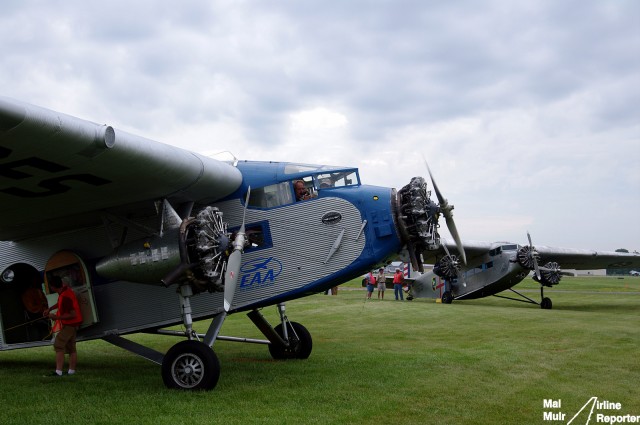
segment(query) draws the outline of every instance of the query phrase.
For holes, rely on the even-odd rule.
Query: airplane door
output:
[[[57,294],[49,290],[48,282],[51,277],[58,276],[68,285],[73,289],[78,300],[83,318],[83,322],[80,328],[86,327],[98,322],[98,318],[89,274],[83,260],[77,255],[70,251],[59,251],[48,260],[45,269],[45,282],[47,297],[50,306],[57,302]]]

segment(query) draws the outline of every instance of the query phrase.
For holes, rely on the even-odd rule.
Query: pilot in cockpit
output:
[[[311,199],[312,197],[308,189],[307,189],[303,180],[296,180],[294,183],[294,187],[296,199],[296,201],[300,201],[307,200]]]

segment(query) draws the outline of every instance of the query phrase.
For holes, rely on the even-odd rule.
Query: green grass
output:
[[[51,368],[54,356],[51,347],[0,352],[0,423],[19,424],[29,423],[166,424],[188,423],[263,424],[531,424],[544,423],[542,399],[562,399],[562,410],[569,420],[592,396],[623,404],[622,414],[640,415],[640,357],[640,279],[590,278],[566,278],[556,289],[544,292],[553,299],[554,310],[541,310],[537,306],[492,298],[441,305],[427,299],[408,302],[365,300],[357,281],[344,286],[337,296],[317,295],[287,303],[289,319],[305,324],[315,340],[309,360],[272,361],[266,346],[219,341],[214,345],[222,367],[221,379],[213,392],[186,392],[166,390],[162,382],[159,367],[102,341],[79,343],[79,374],[73,377],[42,378]],[[226,335],[263,338],[243,313],[230,316],[221,330]],[[131,338],[164,352],[180,339],[140,334]],[[275,306],[262,311],[272,322],[277,324]],[[536,291],[538,286],[528,283],[519,285],[520,289]],[[197,323],[198,330],[205,331],[209,323]]]

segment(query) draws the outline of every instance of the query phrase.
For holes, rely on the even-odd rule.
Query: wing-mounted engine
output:
[[[448,280],[452,280],[457,278],[460,276],[461,266],[460,262],[457,256],[448,253],[434,264],[433,271],[436,275],[444,279]]]
[[[540,256],[533,244],[529,233],[527,233],[529,244],[521,247],[516,254],[516,262],[524,268],[535,272],[533,279],[541,284],[541,285],[549,287],[556,285],[560,282],[563,273],[558,263],[556,262],[547,262],[543,267],[539,267]]]
[[[227,225],[222,218],[222,213],[217,208],[209,206],[200,211],[196,216],[181,220],[165,200],[165,215],[173,217],[172,224],[167,225],[167,218],[163,219],[163,226],[161,232],[123,245],[97,263],[96,270],[100,276],[110,279],[150,284],[161,284],[168,286],[174,283],[181,284],[186,283],[191,285],[196,292],[208,291],[213,292],[220,292],[224,290],[224,278],[229,254],[230,236],[227,231]]]
[[[191,270],[198,282],[206,282],[205,286],[213,286],[209,290],[224,291],[224,275],[228,259],[228,249],[230,245],[230,239],[227,229],[227,224],[222,219],[222,213],[217,208],[209,206],[198,213],[193,224],[187,227],[184,242],[187,253],[186,258],[186,264],[198,264]],[[165,284],[171,283],[164,279]]]
[[[536,274],[533,278],[544,286],[550,287],[556,285],[560,282],[562,275],[563,274],[558,263],[556,262],[547,262],[544,266],[540,268],[540,278],[539,280]]]

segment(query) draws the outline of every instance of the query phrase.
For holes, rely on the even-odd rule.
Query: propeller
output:
[[[516,261],[523,267],[530,270],[534,270],[535,273],[534,280],[545,286],[552,286],[559,283],[562,275],[571,275],[571,273],[563,272],[557,262],[549,262],[541,267],[538,263],[540,255],[532,243],[532,239],[528,231],[527,236],[529,244],[528,246],[522,246],[517,253]]]
[[[541,274],[537,259],[538,259],[538,255],[534,247],[533,246],[531,237],[529,232],[527,230],[527,235],[529,243],[529,254],[534,267],[536,277],[537,277],[538,281],[542,280],[541,279]]]
[[[250,188],[249,186],[246,197],[241,227],[237,233],[235,238],[232,244],[233,250],[229,257],[227,264],[227,269],[225,275],[224,298],[224,311],[229,312],[237,287],[237,281],[239,276],[243,251],[246,239],[245,224],[246,212],[249,200],[250,192]]]
[[[449,231],[455,242],[463,263],[466,265],[466,255],[458,232],[454,221],[452,211],[455,207],[449,204],[447,199],[444,198],[437,185],[425,158],[423,157],[424,162],[430,177],[436,196],[438,199],[440,209],[445,218],[446,224]]]
[[[544,265],[545,266],[540,268],[542,277],[541,283],[546,286],[551,286],[555,285],[559,283],[563,274],[572,275],[569,273],[563,272],[557,262],[549,262]]]

